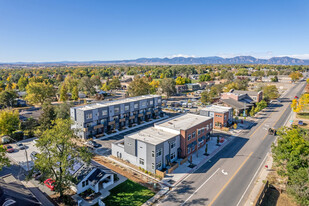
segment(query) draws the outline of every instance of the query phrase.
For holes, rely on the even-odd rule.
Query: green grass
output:
[[[303,113],[299,112],[301,113],[297,113],[297,118],[304,119],[309,119],[309,113]]]
[[[149,199],[155,195],[155,193],[143,186],[130,180],[126,180],[126,181],[117,186],[111,190],[110,191],[111,194],[102,201],[107,205],[105,206],[129,206],[127,205],[134,206],[139,206],[146,202]]]

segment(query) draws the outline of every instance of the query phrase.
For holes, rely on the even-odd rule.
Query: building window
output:
[[[160,169],[162,165],[161,161],[157,163],[156,166],[157,169]]]
[[[152,157],[155,157],[155,153],[156,152],[152,151]]]
[[[151,105],[153,105],[153,101],[151,99],[150,104]]]
[[[161,99],[158,99],[158,103],[160,104],[161,103]]]
[[[86,114],[86,119],[91,119],[92,117],[92,113],[88,113],[90,114]]]
[[[140,158],[139,160],[139,164],[142,165],[144,165],[144,159]]]
[[[195,138],[196,136],[196,132],[193,132],[192,134],[192,138]]]
[[[129,106],[127,106],[129,105],[125,106],[125,111],[128,111],[129,110]]]
[[[199,128],[198,133],[199,136],[201,134],[201,130]]]
[[[86,180],[82,182],[82,187],[84,187],[88,185],[88,180]]]
[[[109,113],[108,112],[107,110],[103,110],[102,113],[103,116],[105,116]]]
[[[205,129],[203,128],[202,127],[201,132],[204,133]]]
[[[191,153],[191,147],[189,145],[187,148],[187,152],[188,154]]]
[[[114,112],[117,113],[119,113],[119,108],[114,108]]]
[[[191,134],[189,134],[188,137],[188,142],[191,138]]]
[[[148,102],[142,102],[142,107],[146,107],[146,103]]]
[[[172,161],[175,157],[176,157],[175,152],[173,152],[170,157]]]
[[[212,123],[210,123],[210,128],[212,128]]]
[[[136,104],[138,103],[134,104],[134,108],[137,109],[138,109],[138,104]]]
[[[160,157],[162,154],[162,149],[160,149],[162,148],[158,149],[156,153],[156,157]]]
[[[154,163],[152,163],[152,169],[154,169]]]
[[[207,124],[206,129],[209,130],[209,125],[208,126]]]
[[[172,142],[171,143],[171,149],[172,149],[176,146],[176,142],[174,141]]]

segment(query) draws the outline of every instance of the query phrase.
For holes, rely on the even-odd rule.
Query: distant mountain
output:
[[[62,65],[74,65],[79,64],[77,65],[90,64],[132,64],[155,65],[166,65],[164,64],[173,65],[178,65],[209,64],[261,64],[284,65],[309,65],[309,59],[305,60],[288,57],[275,57],[268,59],[258,59],[254,57],[250,56],[238,56],[231,58],[224,58],[216,56],[211,57],[188,57],[160,58],[141,58],[133,60],[126,60],[104,61],[86,61],[82,62],[74,61],[52,62],[44,62],[36,63],[32,62],[26,63],[21,62],[15,63],[0,63],[0,65],[12,64],[19,65]]]

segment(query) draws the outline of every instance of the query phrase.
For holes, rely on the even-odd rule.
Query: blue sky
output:
[[[309,0],[189,0],[185,1],[179,0],[77,0],[0,0],[0,62],[35,61],[54,61],[73,60],[77,61],[92,60],[110,60],[133,59],[143,57],[203,56],[215,56],[230,57],[238,55],[250,55],[262,58],[285,55],[309,59]]]

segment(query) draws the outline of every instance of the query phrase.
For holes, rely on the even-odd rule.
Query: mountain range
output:
[[[273,57],[269,59],[260,59],[250,56],[238,56],[231,58],[224,58],[216,56],[211,57],[185,57],[163,58],[140,58],[133,60],[124,60],[102,61],[74,61],[52,62],[27,62],[5,63],[0,64],[1,65],[6,65],[10,64],[15,65],[41,65],[45,64],[52,65],[60,64],[69,65],[74,65],[95,64],[130,64],[153,65],[191,65],[196,64],[194,65],[203,64],[259,64],[282,65],[309,65],[309,59],[305,60],[295,58],[287,57]]]

